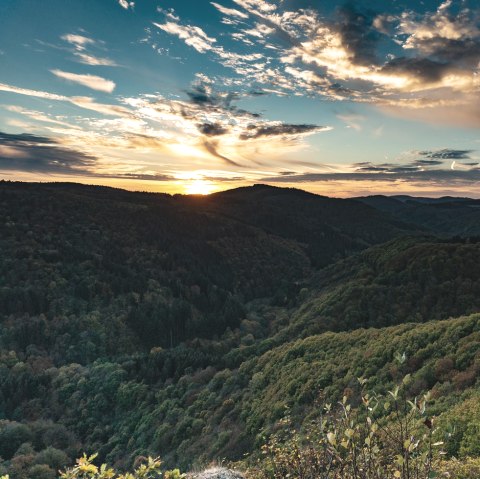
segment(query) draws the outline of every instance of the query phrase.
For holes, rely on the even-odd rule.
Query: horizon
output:
[[[294,188],[325,196],[344,198],[375,195],[403,195],[437,198],[446,196],[480,198],[478,186],[480,179],[480,6],[473,0],[416,1],[402,0],[386,4],[378,0],[319,2],[308,0],[261,0],[175,1],[115,0],[96,1],[50,0],[50,10],[34,0],[4,0],[0,6],[3,27],[0,33],[0,179],[33,182],[70,182],[168,194],[205,194],[258,184]]]
[[[3,183],[35,185],[56,185],[94,187],[103,187],[130,193],[149,194],[154,194],[172,196],[185,196],[206,197],[217,194],[241,189],[245,189],[259,187],[267,187],[275,189],[290,190],[295,190],[321,197],[336,199],[354,199],[380,196],[388,198],[394,198],[409,197],[415,199],[447,199],[445,198],[468,200],[476,200],[480,198],[475,196],[454,196],[450,195],[434,196],[426,196],[403,194],[381,194],[373,193],[369,195],[361,196],[347,196],[343,197],[335,196],[323,195],[295,186],[279,186],[266,183],[254,183],[249,185],[237,186],[225,189],[214,191],[207,193],[184,193],[180,192],[174,193],[170,193],[163,191],[156,191],[124,188],[110,185],[78,182],[74,181],[50,181],[46,180],[32,181],[28,181],[4,179],[0,179],[0,185]]]

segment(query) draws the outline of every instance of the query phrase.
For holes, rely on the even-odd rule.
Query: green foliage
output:
[[[480,457],[472,458],[468,457],[461,460],[456,459],[452,459],[448,461],[440,461],[436,467],[439,472],[438,476],[439,478],[460,479],[478,479],[480,476]]]
[[[158,458],[154,459],[150,457],[142,464],[135,469],[133,473],[119,474],[105,464],[98,467],[93,464],[93,460],[97,457],[97,453],[89,457],[85,455],[81,458],[77,460],[77,464],[65,472],[61,474],[61,479],[152,479],[161,477],[162,473],[160,472],[161,462]],[[180,475],[176,476],[165,475],[166,479],[170,477],[181,477]]]
[[[361,394],[362,404],[354,409],[345,396],[336,407],[331,404],[325,405],[319,419],[312,422],[302,431],[298,432],[290,427],[273,435],[267,444],[263,446],[264,459],[260,462],[259,476],[268,479],[282,479],[288,477],[303,479],[325,478],[332,479],[429,479],[437,476],[433,464],[442,452],[440,448],[444,442],[433,443],[433,422],[427,412],[428,394],[418,400],[414,398],[408,400],[407,387],[410,382],[410,377],[406,375],[402,382],[384,396],[362,390]],[[367,381],[360,378],[362,389]]]
[[[73,463],[82,451],[98,451],[101,462],[111,463],[118,471],[131,470],[138,456],[161,456],[168,467],[190,467],[216,458],[241,459],[246,454],[257,454],[265,436],[275,433],[287,407],[293,424],[302,430],[318,419],[317,397],[333,404],[347,396],[355,407],[362,401],[356,377],[368,375],[376,392],[386,392],[405,374],[411,374],[407,393],[416,396],[432,389],[431,411],[447,426],[449,455],[460,457],[478,454],[478,419],[473,402],[478,395],[480,329],[478,316],[459,317],[480,310],[478,282],[479,245],[472,241],[412,237],[365,249],[413,230],[408,226],[357,202],[323,198],[301,192],[260,186],[199,198],[147,194],[75,185],[31,185],[0,183],[0,391],[0,473],[18,479],[51,475]],[[405,351],[408,359],[400,366],[395,362],[394,351]],[[180,472],[173,470],[168,476],[177,479]]]
[[[453,236],[457,235],[465,237],[480,237],[480,220],[479,201],[474,199],[445,197],[437,199],[408,197],[369,196],[359,199],[364,203],[391,214],[400,220],[416,225],[422,229],[427,229],[436,234]]]
[[[432,238],[415,238],[411,237],[393,241],[351,257],[319,272],[312,283],[310,295],[293,315],[291,324],[279,333],[282,338],[313,335],[328,331],[352,330],[361,327],[381,327],[408,322],[423,322],[435,319],[446,319],[480,311],[480,278],[477,266],[480,262],[480,242],[444,241]]]

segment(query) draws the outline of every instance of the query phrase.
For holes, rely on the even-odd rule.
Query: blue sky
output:
[[[264,0],[173,1],[135,0],[1,0],[0,9],[0,175],[3,179],[37,181],[77,181],[156,191],[201,193],[261,182],[296,187],[334,196],[407,193],[438,196],[447,194],[479,196],[480,127],[480,8],[477,1],[364,1],[348,2],[293,0],[272,2]]]

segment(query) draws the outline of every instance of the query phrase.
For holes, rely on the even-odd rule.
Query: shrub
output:
[[[301,431],[296,431],[288,417],[283,420],[283,426],[263,447],[264,459],[260,461],[259,468],[254,474],[263,479],[282,479],[289,477],[300,479],[431,479],[437,476],[433,462],[440,459],[442,452],[440,448],[443,442],[433,442],[433,419],[428,416],[426,410],[429,398],[428,394],[419,399],[408,400],[410,377],[408,374],[394,390],[383,396],[362,391],[362,404],[354,410],[348,402],[346,395],[338,405],[325,404],[319,418]],[[367,382],[363,379],[359,379],[362,386]]]
[[[159,458],[154,459],[150,457],[147,459],[131,473],[119,474],[113,469],[104,464],[98,467],[92,463],[97,455],[95,454],[89,457],[85,455],[81,458],[77,460],[77,464],[63,473],[60,479],[152,479],[159,478],[163,475],[164,479],[181,479],[185,476],[177,469],[169,471],[161,472],[161,462]],[[0,478],[1,479],[9,479],[7,478]]]

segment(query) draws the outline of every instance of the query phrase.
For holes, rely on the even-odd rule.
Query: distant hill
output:
[[[46,315],[49,325],[42,340],[45,347],[56,348],[57,321],[51,321],[60,315],[77,328],[89,330],[90,357],[100,354],[98,336],[94,337],[90,323],[95,321],[100,336],[114,328],[116,339],[109,345],[102,344],[102,354],[129,350],[139,344],[168,346],[193,337],[210,337],[238,324],[244,302],[254,298],[277,296],[282,301],[289,298],[316,267],[331,263],[351,253],[410,231],[408,227],[369,207],[355,202],[320,197],[296,190],[285,190],[262,186],[240,189],[205,197],[172,196],[161,194],[133,193],[109,188],[64,184],[29,184],[2,182],[0,186],[1,244],[3,254],[0,263],[0,307],[6,317]],[[58,351],[71,346],[76,361],[85,362],[81,337],[72,336]],[[25,348],[32,339],[28,332],[11,337],[10,343]],[[100,316],[92,320],[92,313]]]
[[[423,322],[435,319],[443,319],[480,311],[480,242],[441,240],[430,237],[413,237],[394,240],[351,257],[319,272],[311,283],[312,292],[304,297],[299,309],[293,314],[290,326],[280,332],[287,337],[306,336],[327,331],[351,330],[361,327],[383,327],[408,322]]]
[[[459,236],[468,237],[480,235],[480,200],[465,198],[444,197],[440,198],[428,198],[404,196],[387,196],[378,195],[356,198],[354,199],[381,211],[389,213],[400,221],[407,223],[434,234],[449,236]]]

